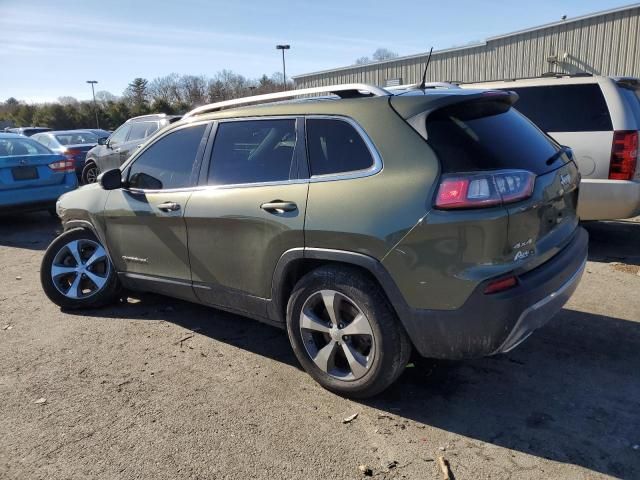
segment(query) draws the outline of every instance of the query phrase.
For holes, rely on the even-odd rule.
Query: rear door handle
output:
[[[162,211],[167,212],[175,211],[179,211],[181,207],[178,203],[172,202],[167,202],[157,205],[157,208]]]
[[[270,213],[282,213],[296,210],[297,208],[296,203],[292,202],[276,200],[271,202],[265,203],[260,206],[260,208]]]

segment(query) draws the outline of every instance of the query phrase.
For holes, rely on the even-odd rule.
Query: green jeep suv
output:
[[[518,96],[510,92],[452,89],[410,89],[391,92],[367,85],[343,85],[245,98],[200,107],[155,135],[119,169],[103,172],[98,182],[63,195],[56,206],[65,230],[47,249],[41,269],[42,288],[51,300],[63,308],[93,308],[116,300],[121,288],[159,293],[233,312],[286,328],[293,349],[303,368],[325,388],[349,397],[366,397],[382,391],[402,373],[413,351],[424,357],[459,359],[508,352],[551,318],[574,292],[583,271],[587,253],[587,236],[575,216],[580,178],[569,149],[558,145],[512,107]],[[295,95],[304,97],[275,102]]]

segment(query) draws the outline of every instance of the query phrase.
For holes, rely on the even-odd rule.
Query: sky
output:
[[[426,52],[432,46],[436,50],[484,40],[489,37],[560,20],[566,14],[569,18],[626,5],[631,2],[604,0],[537,0],[533,2],[485,0],[481,1],[384,2],[353,0],[296,1],[292,0],[184,0],[167,2],[160,0],[0,0],[0,101],[11,97],[30,102],[53,101],[62,96],[72,96],[82,100],[91,99],[91,89],[85,80],[98,80],[97,89],[120,95],[134,77],[155,78],[173,73],[211,76],[225,68],[250,78],[281,71],[281,52],[275,49],[275,44],[286,43],[292,46],[286,53],[287,76],[350,65],[360,56],[369,56],[380,46],[404,55]]]

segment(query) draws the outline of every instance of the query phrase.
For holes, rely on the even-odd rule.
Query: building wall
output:
[[[446,81],[469,82],[532,77],[551,71],[566,73],[584,72],[603,75],[640,76],[640,4],[599,14],[572,19],[537,28],[491,38],[480,44],[459,48],[438,51],[433,53],[427,77],[427,81]],[[388,80],[401,79],[402,83],[415,83],[420,81],[429,53],[425,53],[372,64],[347,67],[293,77],[298,88],[348,83],[366,83],[384,86]],[[549,63],[548,56],[558,55],[558,64]]]

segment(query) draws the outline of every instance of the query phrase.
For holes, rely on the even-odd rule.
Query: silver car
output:
[[[638,165],[638,138],[640,127],[640,80],[636,78],[596,76],[585,74],[572,75],[558,75],[509,81],[463,84],[462,88],[490,88],[516,91],[520,97],[515,106],[559,143],[571,147],[582,177],[580,191],[578,212],[582,220],[599,220],[628,218],[640,215],[640,169]]]

